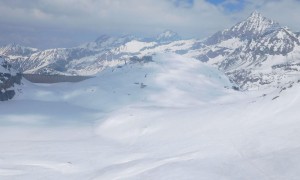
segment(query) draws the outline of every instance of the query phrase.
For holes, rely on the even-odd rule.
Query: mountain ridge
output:
[[[299,34],[293,32],[287,28],[255,11],[247,18],[243,21],[239,22],[230,28],[218,32],[203,40],[191,39],[187,40],[181,39],[179,35],[173,31],[167,30],[155,38],[144,39],[129,35],[118,37],[114,37],[106,35],[100,36],[93,42],[87,43],[77,47],[71,48],[60,48],[34,52],[26,56],[15,53],[7,54],[8,60],[14,68],[22,72],[44,74],[83,75],[94,75],[102,71],[108,67],[118,67],[131,60],[132,57],[136,57],[141,58],[163,52],[172,52],[186,57],[193,58],[212,65],[221,70],[234,82],[243,90],[249,90],[258,87],[267,88],[271,87],[275,88],[279,88],[288,81],[292,81],[285,75],[289,73],[298,73],[298,68],[291,68],[288,70],[282,67],[296,66],[298,57],[300,57],[300,51]],[[273,82],[269,78],[274,79],[275,77],[283,80]]]

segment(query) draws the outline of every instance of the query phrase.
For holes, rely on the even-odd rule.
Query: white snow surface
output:
[[[140,51],[144,48],[151,47],[155,45],[157,43],[153,42],[143,42],[135,40],[131,41],[127,43],[123,46],[120,47],[121,51],[121,52],[136,53]]]
[[[49,85],[24,84],[23,94],[12,101],[0,103],[0,180],[36,180],[40,179],[61,180],[160,179],[281,179],[297,179],[300,175],[300,149],[299,92],[300,86],[297,84],[292,88],[282,92],[240,92],[232,90],[230,82],[223,74],[211,67],[196,60],[172,54],[159,54],[154,57],[154,62],[142,64],[127,64],[121,68],[107,69],[97,75],[97,77],[80,83],[65,83]]]

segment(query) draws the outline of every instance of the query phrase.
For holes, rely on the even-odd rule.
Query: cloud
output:
[[[244,0],[240,1],[234,0],[223,0],[216,4],[216,0],[113,0],[33,0],[29,1],[19,0],[2,0],[0,3],[0,18],[1,28],[0,30],[2,41],[10,41],[10,38],[17,42],[27,42],[26,45],[45,47],[72,46],[81,42],[90,40],[102,34],[135,34],[145,36],[152,36],[166,29],[171,29],[186,37],[197,37],[202,38],[212,34],[217,31],[229,27],[248,16],[256,8],[265,15],[293,28],[300,30],[299,15],[300,3],[296,0]]]
[[[193,7],[194,3],[195,3],[194,0],[171,0],[171,1],[176,7],[189,8]]]

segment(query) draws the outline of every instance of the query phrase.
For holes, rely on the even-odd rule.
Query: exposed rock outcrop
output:
[[[6,101],[11,99],[16,95],[17,91],[17,86],[22,84],[21,83],[22,75],[18,73],[11,69],[11,65],[9,65],[1,56],[0,58],[0,101]]]

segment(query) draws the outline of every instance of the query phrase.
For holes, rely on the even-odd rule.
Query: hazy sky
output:
[[[153,36],[159,33],[165,29],[170,29],[177,32],[184,38],[203,38],[225,28],[228,28],[250,15],[252,11],[257,10],[266,16],[277,21],[281,24],[289,27],[294,31],[300,31],[300,0],[0,0],[0,44],[13,43],[19,43],[23,45],[42,48],[63,47],[75,46],[83,42],[92,41],[102,34],[116,35],[129,34],[134,34],[140,36]]]

